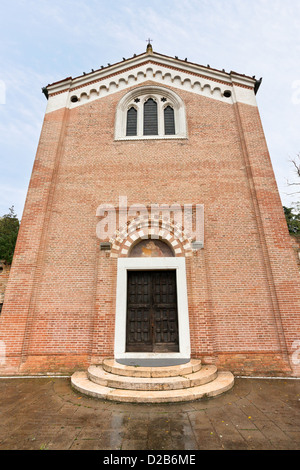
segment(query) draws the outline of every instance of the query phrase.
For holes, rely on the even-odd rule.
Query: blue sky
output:
[[[257,96],[258,104],[276,178],[283,204],[288,205],[300,199],[297,195],[286,196],[296,188],[287,186],[286,180],[295,181],[296,177],[289,159],[296,157],[300,150],[300,0],[292,0],[116,0],[112,1],[104,0],[1,0],[0,58],[0,215],[7,213],[10,206],[14,204],[17,215],[21,218],[47,101],[41,91],[43,86],[70,76],[75,77],[89,71],[145,51],[147,37],[153,39],[153,47],[156,52],[189,60],[200,64],[263,78],[262,84]]]

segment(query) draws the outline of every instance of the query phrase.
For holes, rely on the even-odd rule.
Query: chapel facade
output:
[[[2,375],[57,373],[73,373],[112,357],[118,364],[151,367],[184,364],[194,358],[240,375],[299,376],[299,337],[300,290],[299,273],[288,231],[255,98],[261,82],[253,77],[200,65],[154,52],[149,44],[146,52],[76,78],[70,77],[43,88],[47,106],[0,320],[0,336],[2,351],[0,370]]]

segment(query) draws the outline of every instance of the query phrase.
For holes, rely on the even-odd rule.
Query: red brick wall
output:
[[[295,259],[299,269],[300,271],[300,237],[298,236],[289,235],[291,236],[292,245],[294,250]]]
[[[0,260],[0,303],[1,305],[4,301],[4,296],[6,287],[8,282],[10,270],[10,265],[7,265],[5,261],[4,260]]]
[[[299,276],[257,109],[248,105],[232,105],[187,92],[175,90],[183,99],[186,107],[189,139],[185,140],[122,141],[114,142],[114,124],[116,105],[125,92],[118,92],[71,110],[59,110],[46,115],[34,166],[4,305],[0,319],[0,338],[6,344],[6,362],[0,368],[5,373],[70,372],[113,354],[116,277],[117,261],[99,250],[99,241],[96,237],[96,208],[104,202],[117,206],[119,196],[127,196],[128,203],[205,204],[205,247],[187,259],[187,273],[192,355],[237,373],[252,374],[299,374],[296,365],[292,363],[293,341],[299,339]]]

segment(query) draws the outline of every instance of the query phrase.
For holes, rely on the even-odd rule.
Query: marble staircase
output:
[[[232,388],[234,384],[234,375],[230,372],[217,370],[215,365],[202,365],[200,360],[194,359],[187,363],[182,365],[163,367],[142,367],[128,366],[117,363],[114,359],[104,359],[103,364],[90,366],[86,372],[79,371],[74,373],[71,378],[72,387],[81,393],[96,398],[120,402],[149,403],[183,402],[196,400],[206,397],[214,397]]]

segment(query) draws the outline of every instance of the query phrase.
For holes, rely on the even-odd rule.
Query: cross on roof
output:
[[[153,52],[152,44],[151,43],[153,40],[149,38],[147,41],[147,48],[146,50],[148,54],[152,54]]]

